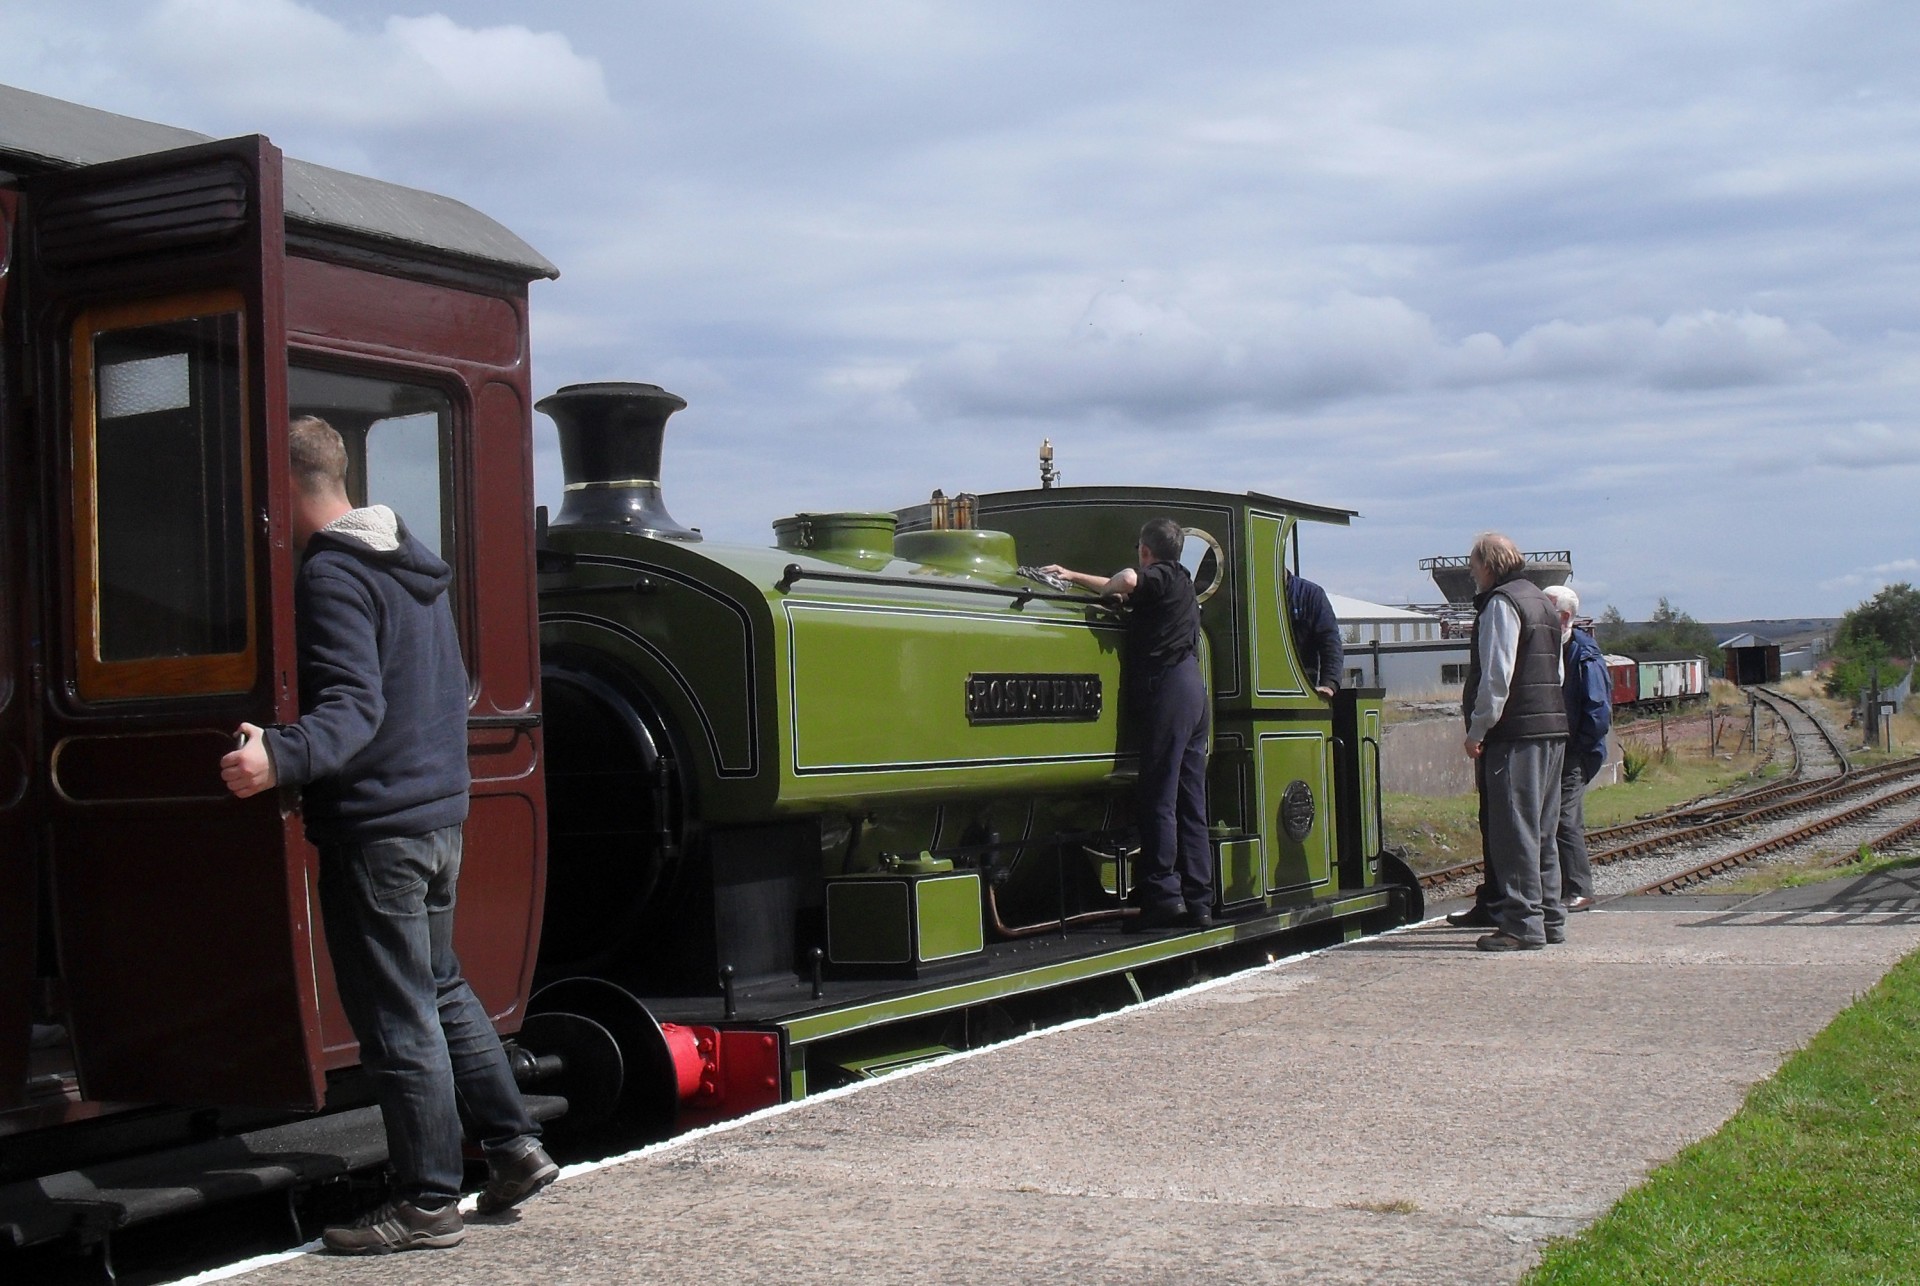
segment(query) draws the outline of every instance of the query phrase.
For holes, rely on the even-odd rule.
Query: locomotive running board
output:
[[[1294,930],[1392,911],[1404,895],[1396,886],[1384,885],[1216,925],[1210,930],[1103,937],[1101,948],[1069,958],[988,976],[969,978],[794,1016],[779,1021],[796,1053],[808,1046],[864,1031],[1105,978],[1128,978],[1137,969],[1242,945],[1257,944]]]

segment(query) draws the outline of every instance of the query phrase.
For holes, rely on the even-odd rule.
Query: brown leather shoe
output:
[[[1494,927],[1494,921],[1489,910],[1483,905],[1476,903],[1468,908],[1448,914],[1445,919],[1450,926],[1455,927],[1490,928]]]
[[[1595,900],[1590,896],[1581,895],[1566,899],[1565,908],[1569,913],[1588,911],[1595,905]]]
[[[1543,949],[1544,943],[1527,942],[1504,931],[1497,931],[1479,938],[1476,942],[1476,946],[1480,951],[1495,952],[1531,951]]]
[[[528,1138],[517,1152],[502,1160],[490,1160],[489,1182],[479,1196],[476,1208],[480,1215],[497,1214],[518,1204],[548,1186],[558,1177],[559,1168],[534,1139]]]
[[[322,1240],[327,1250],[337,1254],[384,1254],[407,1250],[445,1248],[458,1245],[464,1237],[463,1221],[455,1203],[449,1202],[437,1210],[425,1210],[410,1201],[395,1199],[349,1224],[325,1228]]]

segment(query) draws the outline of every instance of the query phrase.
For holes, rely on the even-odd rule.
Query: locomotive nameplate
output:
[[[995,724],[1098,721],[1102,711],[1103,695],[1101,678],[1098,674],[978,673],[968,675],[965,686],[966,713],[970,724]]]

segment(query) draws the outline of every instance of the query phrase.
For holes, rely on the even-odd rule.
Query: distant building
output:
[[[1418,699],[1457,696],[1465,681],[1471,646],[1470,638],[1446,637],[1443,621],[1431,613],[1384,605],[1330,593],[1329,599],[1340,624],[1345,650],[1343,683],[1350,687],[1379,687],[1396,699]]]
[[[1472,601],[1477,591],[1470,572],[1468,555],[1448,555],[1421,559],[1418,564],[1420,570],[1429,572],[1447,602],[1454,605],[1465,605]],[[1522,574],[1540,588],[1566,584],[1572,573],[1571,551],[1560,550],[1522,553],[1525,563]]]
[[[1772,648],[1777,650],[1777,662],[1767,663],[1774,678],[1817,670],[1826,651],[1825,643],[1833,623],[1817,619],[1780,622],[1764,636],[1749,629],[1734,634],[1718,642],[1727,660],[1729,678],[1734,677],[1736,663],[1735,654],[1739,650]],[[1773,679],[1739,679],[1734,682],[1761,682]],[[1747,665],[1761,664],[1757,662],[1743,662]]]
[[[1780,646],[1774,641],[1750,632],[1744,632],[1720,642],[1727,679],[1738,685],[1744,686],[1778,682],[1782,672],[1782,654]]]

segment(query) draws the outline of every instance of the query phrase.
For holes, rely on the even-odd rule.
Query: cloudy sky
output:
[[[1415,563],[1498,527],[1529,549],[1570,549],[1586,605],[1644,618],[1662,595],[1703,620],[1838,614],[1890,581],[1920,580],[1920,22],[1900,3],[1612,3],[984,0],[571,0],[565,4],[324,0],[8,0],[0,10],[0,82],[217,135],[264,132],[290,154],[459,197],[510,225],[562,268],[561,280],[533,286],[536,390],[591,378],[651,380],[690,400],[670,426],[665,471],[669,508],[710,535],[761,543],[784,512],[913,504],[934,488],[979,491],[1033,485],[1039,439],[1052,437],[1066,481],[1251,489],[1362,512],[1352,529],[1309,528],[1305,570],[1337,592],[1395,603],[1436,597]],[[537,416],[543,500],[557,503],[560,477],[550,424]]]

